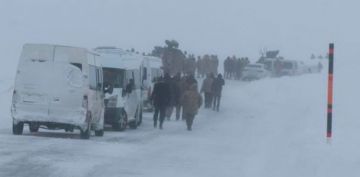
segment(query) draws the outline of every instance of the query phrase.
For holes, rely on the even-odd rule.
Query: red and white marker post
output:
[[[328,82],[328,96],[327,115],[327,137],[328,141],[331,141],[332,135],[332,124],[333,106],[333,86],[334,62],[334,45],[332,42],[329,46],[329,63]]]

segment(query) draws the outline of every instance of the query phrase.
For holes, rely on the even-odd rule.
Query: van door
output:
[[[126,101],[124,106],[128,116],[128,120],[132,120],[135,118],[136,110],[138,106],[139,101],[141,101],[138,98],[137,88],[138,86],[136,80],[135,73],[136,75],[136,70],[128,70],[126,73],[127,82],[125,83],[129,84],[131,78],[132,79],[135,81],[135,88],[130,92],[132,93],[126,93],[125,98]]]
[[[49,98],[51,94],[50,92],[51,88],[48,82],[52,80],[51,75],[45,74],[52,71],[52,60],[42,61],[38,61],[34,59],[33,61],[28,60],[23,63],[20,63],[16,79],[15,88],[15,92],[18,98],[15,104],[19,113],[24,113],[24,115],[32,115],[26,120],[30,121],[34,118],[35,121],[48,121],[47,117],[49,113]]]
[[[93,113],[94,113],[93,119],[94,121],[94,123],[98,123],[101,120],[103,112],[104,104],[103,84],[103,75],[101,67],[96,67],[96,76],[97,84],[95,96],[96,96],[96,101]]]

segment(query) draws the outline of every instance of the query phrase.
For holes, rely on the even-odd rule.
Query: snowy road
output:
[[[67,134],[60,132],[42,132],[34,134],[28,133],[27,128],[24,136],[12,136],[11,131],[11,120],[9,114],[10,92],[11,82],[3,81],[0,89],[1,99],[0,152],[0,177],[16,176],[21,177],[44,177],[48,176],[65,177],[111,176],[134,177],[138,176],[157,177],[167,176],[196,177],[202,176],[211,177],[227,176],[258,177],[264,176],[278,177],[347,176],[358,176],[360,172],[360,144],[359,139],[352,135],[360,128],[360,120],[356,116],[356,110],[348,101],[352,99],[359,100],[359,94],[352,95],[360,89],[358,84],[351,87],[337,87],[337,103],[335,109],[335,139],[331,145],[326,144],[325,138],[326,78],[325,74],[315,74],[290,78],[270,79],[249,83],[228,81],[223,98],[222,108],[219,113],[202,109],[196,121],[192,132],[186,132],[184,122],[176,121],[165,122],[163,131],[151,127],[151,115],[146,113],[144,123],[138,130],[128,130],[124,132],[106,132],[103,138],[92,136],[90,140],[80,140],[77,134]],[[349,80],[345,79],[347,72],[338,78],[339,83],[348,84]]]

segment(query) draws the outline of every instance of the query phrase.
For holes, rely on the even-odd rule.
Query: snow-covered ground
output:
[[[202,109],[196,118],[192,132],[185,131],[185,122],[179,121],[165,122],[164,130],[153,129],[150,114],[146,114],[144,124],[136,130],[128,130],[124,132],[106,132],[103,138],[93,136],[90,140],[80,140],[76,131],[73,135],[60,132],[44,132],[29,134],[26,126],[25,136],[15,136],[11,134],[11,120],[9,112],[13,80],[8,78],[0,78],[0,177],[16,176],[37,177],[55,176],[59,177],[120,176],[133,176],[160,177],[164,176],[199,177],[239,176],[246,177],[321,177],[358,176],[360,172],[360,142],[359,138],[360,120],[358,116],[358,106],[360,83],[352,78],[358,73],[356,63],[346,65],[343,61],[335,71],[334,139],[330,145],[325,139],[326,121],[326,73],[274,79],[269,79],[248,83],[233,81],[227,81],[223,96],[221,109],[219,113]]]

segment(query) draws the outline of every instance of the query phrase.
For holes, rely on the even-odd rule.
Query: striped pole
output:
[[[333,105],[333,79],[334,61],[334,45],[332,42],[329,46],[329,63],[328,82],[328,99],[327,118],[327,137],[329,140],[332,136],[332,123]]]

